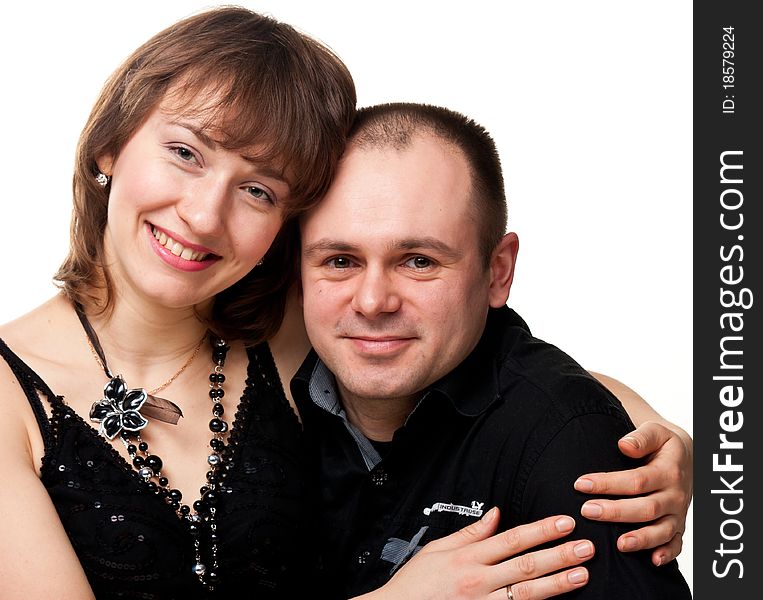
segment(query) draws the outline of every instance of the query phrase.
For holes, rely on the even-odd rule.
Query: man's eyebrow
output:
[[[404,250],[433,250],[453,260],[459,259],[463,256],[463,252],[459,249],[453,248],[437,238],[431,237],[421,237],[419,238],[406,238],[398,241],[393,244],[393,248]]]
[[[304,245],[302,249],[303,255],[307,257],[324,252],[336,252],[351,253],[357,251],[358,247],[338,240],[325,239],[325,238],[312,243]]]
[[[452,260],[457,260],[463,256],[463,252],[457,249],[451,247],[437,238],[429,237],[422,237],[420,238],[406,238],[392,242],[389,247],[394,250],[404,250],[409,251],[424,250],[433,250]],[[324,238],[312,243],[304,245],[302,252],[306,257],[323,252],[333,252],[354,253],[359,251],[358,246],[343,241]]]

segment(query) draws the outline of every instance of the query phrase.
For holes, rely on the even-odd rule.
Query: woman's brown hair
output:
[[[103,156],[117,157],[125,144],[170,91],[174,110],[199,117],[218,143],[229,150],[258,147],[258,159],[279,164],[290,184],[290,195],[282,204],[286,223],[260,265],[215,298],[209,326],[222,336],[252,344],[273,336],[282,322],[286,293],[296,278],[298,242],[295,218],[310,208],[322,197],[331,182],[354,116],[356,97],[352,77],[340,59],[322,44],[273,19],[239,7],[222,7],[197,14],[166,28],[136,50],[109,78],[94,106],[78,143],[73,184],[74,203],[69,254],[55,276],[69,299],[91,309],[107,311],[112,307],[113,291],[103,253],[103,238],[107,217],[109,186],[101,187],[95,180],[98,170],[96,159]],[[216,101],[198,106],[199,96]]]

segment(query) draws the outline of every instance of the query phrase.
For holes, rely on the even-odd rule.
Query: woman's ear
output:
[[[108,177],[112,177],[113,165],[113,159],[112,155],[108,154],[96,158],[96,163],[100,172]]]

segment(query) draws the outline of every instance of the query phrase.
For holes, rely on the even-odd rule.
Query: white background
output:
[[[692,431],[692,299],[691,295],[692,157],[692,6],[688,1],[624,3],[607,1],[495,2],[360,2],[283,0],[241,3],[285,21],[327,43],[344,59],[356,79],[360,105],[403,100],[445,105],[474,117],[491,131],[502,155],[510,209],[510,229],[519,233],[521,250],[510,304],[526,318],[535,335],[560,346],[588,368],[619,378],[640,393],[667,418]],[[31,2],[4,8],[0,28],[2,136],[0,158],[2,178],[0,234],[4,256],[1,270],[0,323],[14,318],[56,293],[50,279],[67,250],[72,162],[77,138],[104,79],[133,49],[163,27],[212,3],[189,0],[134,1],[126,2]],[[689,527],[680,564],[685,577],[692,584],[692,533]]]

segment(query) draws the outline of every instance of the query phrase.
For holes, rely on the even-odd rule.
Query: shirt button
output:
[[[357,560],[358,564],[365,564],[367,563],[370,556],[370,552],[368,551],[363,551],[358,555]]]
[[[387,472],[382,469],[378,469],[372,473],[371,478],[373,484],[378,487],[382,486],[388,481],[388,476]]]

